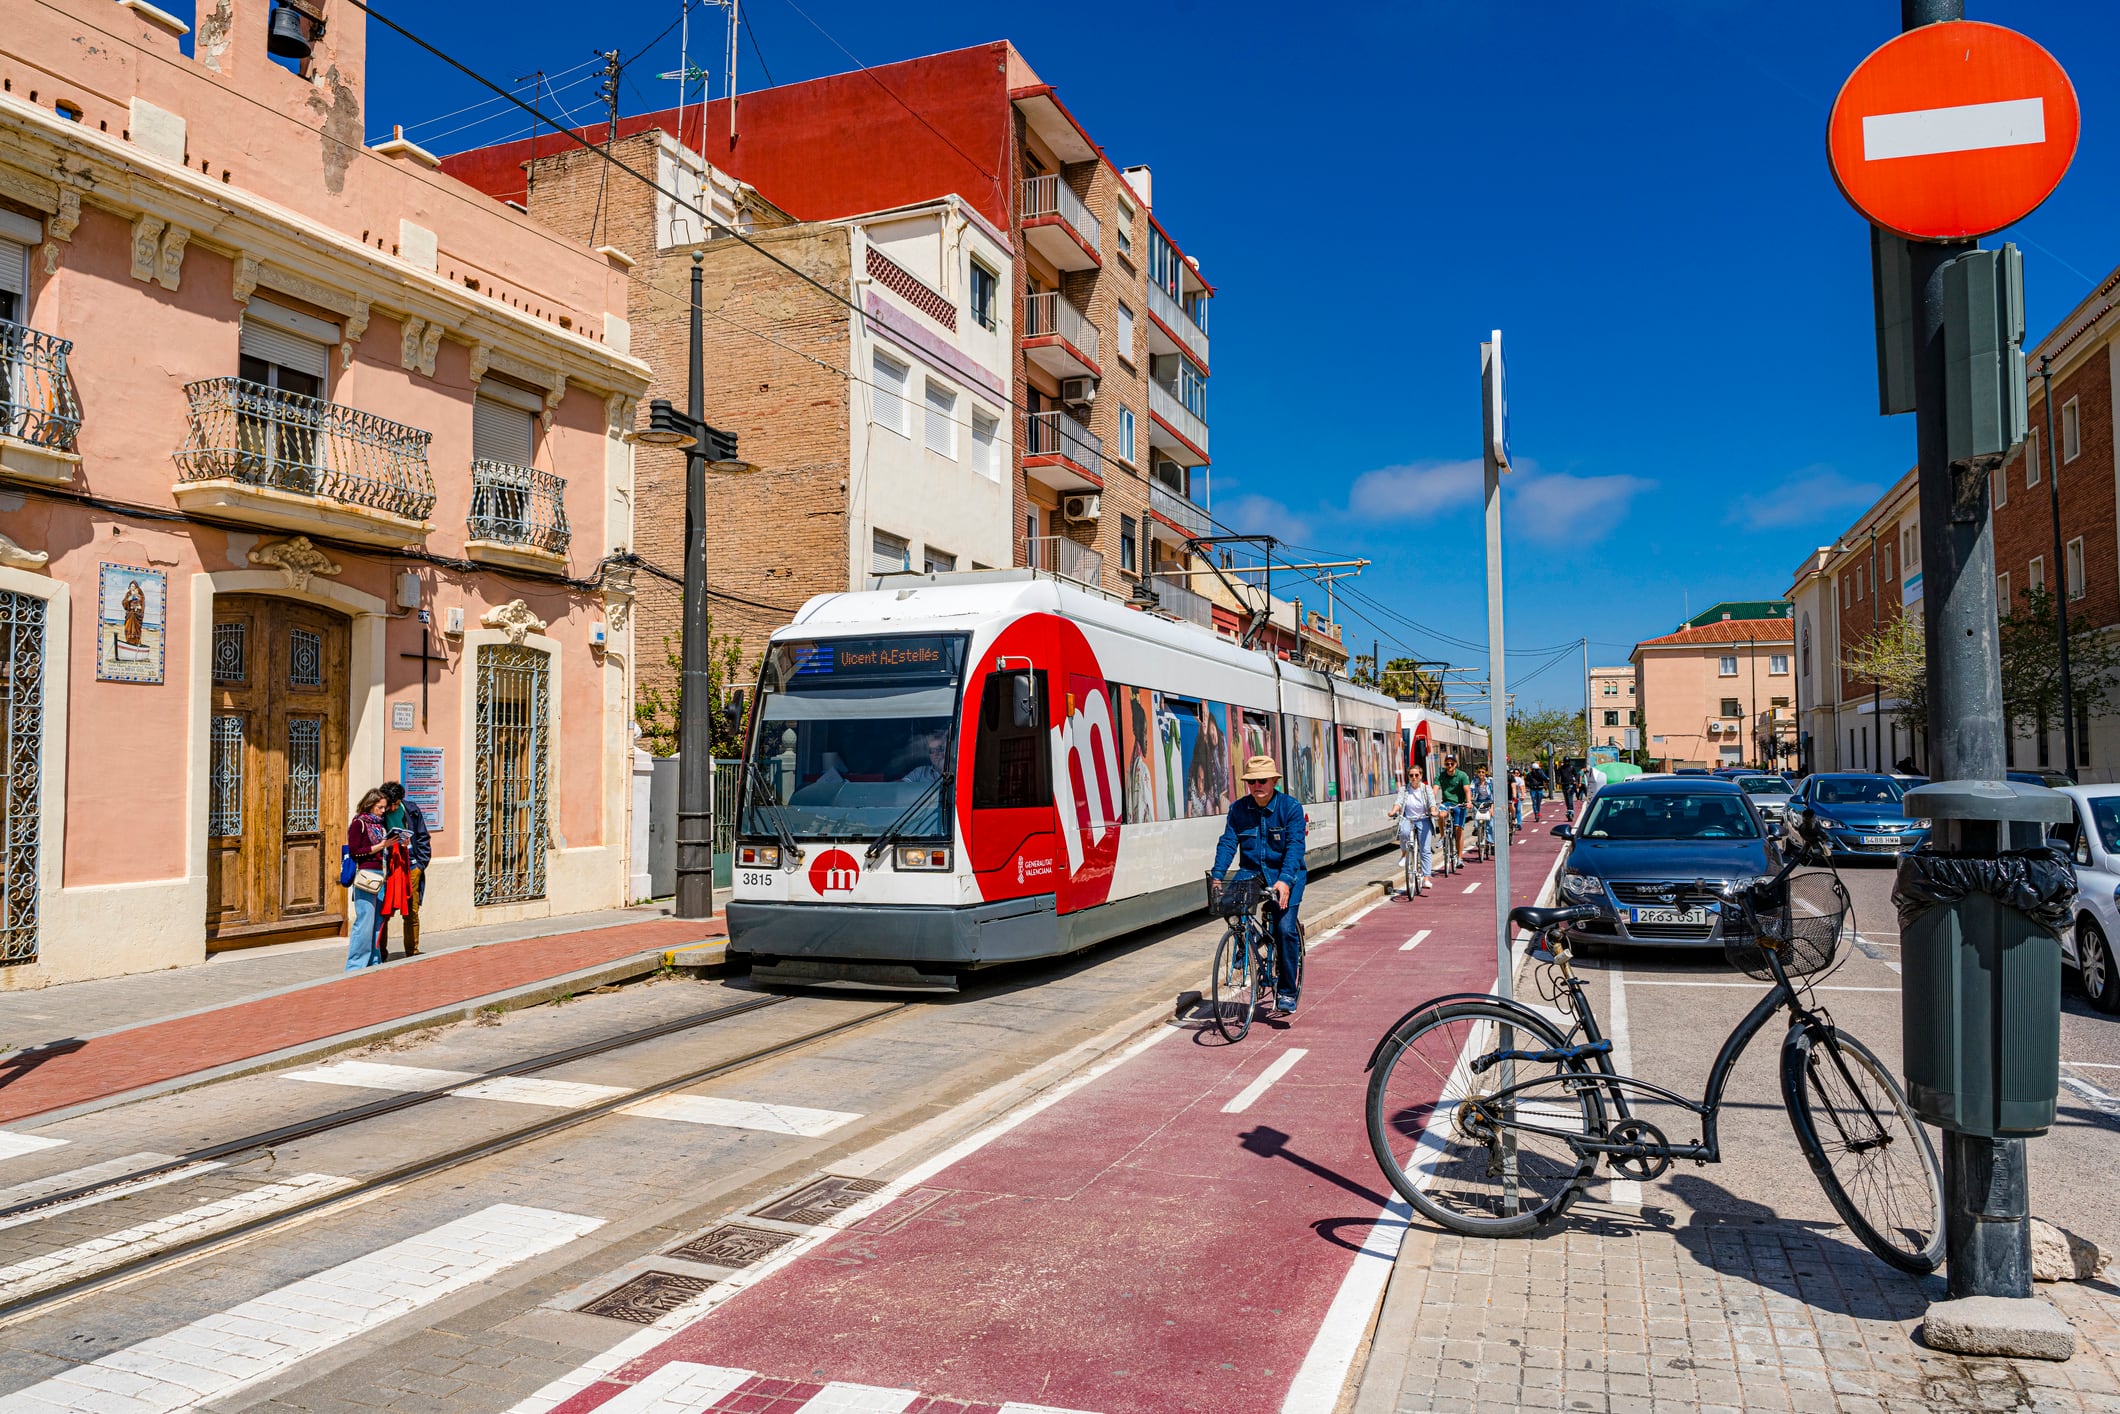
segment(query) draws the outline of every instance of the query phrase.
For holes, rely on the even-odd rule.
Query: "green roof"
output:
[[[1725,619],[1738,620],[1752,620],[1788,617],[1791,605],[1787,600],[1770,600],[1766,601],[1726,601],[1716,604],[1685,621],[1682,627],[1699,626]]]

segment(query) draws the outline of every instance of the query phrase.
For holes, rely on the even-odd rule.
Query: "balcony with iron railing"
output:
[[[1026,357],[1056,377],[1100,376],[1098,330],[1088,317],[1056,290],[1033,292],[1026,297],[1023,341]]]
[[[1176,581],[1152,577],[1148,582],[1160,609],[1171,616],[1209,630],[1213,629],[1213,602],[1205,596]]]
[[[1025,178],[1022,190],[1021,221],[1027,241],[1058,268],[1065,270],[1086,270],[1101,266],[1101,226],[1084,202],[1057,173]]]
[[[1027,473],[1056,491],[1102,490],[1104,467],[1101,438],[1064,411],[1052,410],[1027,415],[1023,460]]]
[[[393,547],[421,541],[434,528],[428,520],[436,495],[428,464],[429,433],[355,409],[226,376],[187,384],[191,424],[186,442],[175,454],[181,479],[172,492],[180,509],[276,529],[324,533],[362,543]]]
[[[481,458],[471,463],[473,490],[466,553],[472,559],[530,569],[562,568],[571,538],[564,504],[565,480],[547,471]]]
[[[1151,319],[1151,351],[1159,354],[1183,352],[1204,370],[1208,366],[1209,336],[1162,286],[1152,280],[1147,283],[1147,304]],[[1171,346],[1162,348],[1162,342],[1153,336],[1159,330]]]
[[[1025,543],[1025,561],[1030,569],[1092,587],[1102,588],[1104,559],[1101,553],[1064,536],[1045,536],[1027,539]]]
[[[1148,383],[1149,409],[1151,415],[1150,442],[1175,460],[1188,465],[1197,465],[1209,459],[1208,429],[1204,420],[1187,407],[1174,389],[1152,379]]]
[[[1169,520],[1187,534],[1203,536],[1211,534],[1211,522],[1207,511],[1192,502],[1181,492],[1152,477],[1149,482],[1151,511]]]
[[[82,412],[67,367],[72,342],[13,322],[0,320],[0,476],[45,484],[70,484],[79,463],[76,445]]]

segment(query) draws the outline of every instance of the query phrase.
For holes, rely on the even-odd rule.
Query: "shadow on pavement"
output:
[[[17,1082],[48,1061],[85,1049],[90,1042],[79,1038],[69,1038],[42,1044],[16,1052],[0,1061],[0,1089]]]
[[[1684,1222],[1673,1229],[1678,1245],[1701,1265],[1728,1277],[1747,1281],[1820,1310],[1864,1320],[1900,1321],[1918,1317],[1935,1297],[1924,1284],[1942,1288],[1942,1277],[1917,1278],[1888,1266],[1846,1235],[1838,1225],[1780,1219],[1769,1207],[1741,1198],[1697,1175],[1677,1175],[1667,1185],[1686,1210]]]

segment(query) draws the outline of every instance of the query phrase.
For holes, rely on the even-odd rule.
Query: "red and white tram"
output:
[[[1430,782],[1434,782],[1445,756],[1455,755],[1468,774],[1477,766],[1488,764],[1488,730],[1441,711],[1421,706],[1403,705],[1399,708],[1398,720],[1407,765],[1421,768]]]
[[[1404,766],[1397,703],[1382,695],[1043,577],[992,573],[910,579],[901,587],[815,597],[772,638],[762,664],[738,814],[729,946],[763,979],[953,986],[958,973],[1001,962],[1063,954],[1203,907],[1203,885],[1246,755],[1270,753],[1284,770],[1283,786],[1307,806],[1309,863],[1326,867],[1389,842],[1388,808]]]

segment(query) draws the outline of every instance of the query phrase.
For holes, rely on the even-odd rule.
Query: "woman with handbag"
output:
[[[356,815],[348,827],[344,858],[354,871],[350,883],[353,912],[346,966],[348,972],[377,965],[382,961],[377,947],[379,898],[386,879],[385,844],[389,836],[380,815],[386,799],[380,790],[371,789],[362,797]]]

